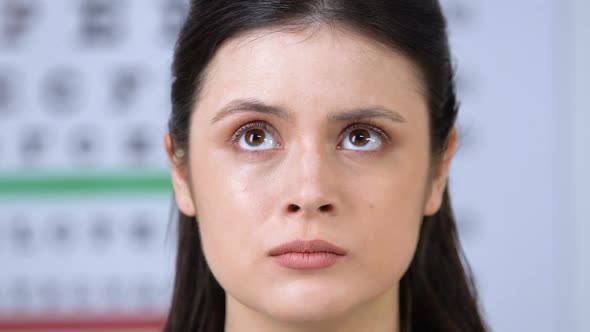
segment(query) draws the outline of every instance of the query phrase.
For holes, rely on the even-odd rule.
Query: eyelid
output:
[[[229,139],[228,142],[232,143],[234,144],[238,142],[241,137],[247,130],[255,128],[260,128],[266,130],[277,139],[277,143],[280,147],[280,136],[278,133],[268,122],[260,120],[256,120],[247,123],[239,127]]]
[[[361,122],[355,121],[351,121],[348,126],[344,130],[340,142],[352,131],[359,128],[371,130],[378,134],[380,139],[385,143],[390,143],[391,139],[389,135],[383,130],[373,121],[367,119]]]

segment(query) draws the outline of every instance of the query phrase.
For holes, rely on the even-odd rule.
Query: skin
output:
[[[198,218],[204,253],[211,270],[226,292],[226,331],[399,331],[399,282],[413,258],[423,217],[439,210],[457,138],[456,131],[452,130],[447,151],[436,164],[429,155],[428,112],[420,77],[409,59],[344,27],[320,26],[315,29],[288,31],[267,28],[240,35],[224,43],[210,62],[203,89],[195,106],[190,129],[190,147],[181,158],[178,151],[173,151],[170,135],[165,137],[165,146],[169,157],[177,206],[184,214]],[[267,254],[272,247],[296,239],[325,239],[346,250],[347,254],[329,268],[310,270],[291,270],[276,264]],[[360,124],[351,138],[350,121],[333,120],[330,115],[376,106],[396,112],[399,122],[385,116],[352,121]],[[253,100],[282,109],[290,118],[258,112],[240,106],[237,111],[219,119],[218,113],[235,100]],[[244,138],[263,133],[268,140],[259,145],[250,145],[247,141],[227,142],[240,127],[254,121],[264,121],[271,129],[255,127],[244,133]],[[390,140],[380,139],[374,127],[384,132]],[[362,134],[375,140],[362,141]],[[373,127],[362,125],[368,121]]]

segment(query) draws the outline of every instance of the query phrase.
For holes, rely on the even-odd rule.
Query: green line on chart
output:
[[[114,173],[93,173],[27,174],[23,173],[15,174],[0,173],[0,195],[5,196],[50,195],[105,194],[135,193],[158,194],[170,194],[172,190],[170,177],[167,172],[141,172],[133,173],[125,171]]]

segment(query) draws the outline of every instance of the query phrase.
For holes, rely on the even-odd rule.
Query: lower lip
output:
[[[294,269],[319,269],[328,267],[336,263],[343,256],[332,253],[326,252],[301,253],[295,252],[281,254],[283,255],[272,256],[275,262],[284,267]]]

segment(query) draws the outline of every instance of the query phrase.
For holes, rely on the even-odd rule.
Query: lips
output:
[[[342,256],[346,255],[346,251],[329,242],[322,240],[314,240],[310,241],[296,240],[298,241],[289,242],[276,247],[271,250],[269,254],[271,256],[276,256],[291,253],[329,253],[337,255]]]
[[[298,240],[281,245],[272,249],[269,254],[276,263],[286,268],[302,270],[303,269],[317,269],[329,267],[337,262],[346,255],[346,251],[326,241],[320,240],[306,241]]]

